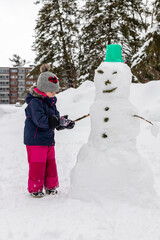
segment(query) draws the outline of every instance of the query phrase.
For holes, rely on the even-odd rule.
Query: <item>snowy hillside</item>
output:
[[[80,200],[69,197],[68,193],[70,186],[70,173],[76,162],[79,150],[84,143],[87,142],[90,131],[90,119],[89,117],[77,122],[74,129],[56,132],[56,157],[60,183],[59,194],[56,196],[46,196],[41,199],[35,199],[30,196],[27,191],[27,184],[28,166],[26,152],[23,142],[24,113],[25,105],[22,108],[11,105],[0,105],[0,170],[1,168],[0,181],[0,240],[80,240],[160,240],[160,200],[158,196],[153,199],[144,199],[138,204],[116,200],[112,200],[84,202]],[[160,81],[154,81],[144,85],[132,84],[131,91],[130,100],[137,109],[137,114],[153,122],[154,126],[140,119],[140,132],[137,138],[137,148],[139,152],[144,158],[153,172],[154,178],[154,186],[158,195],[160,195],[160,134],[159,130],[160,110]],[[94,101],[95,91],[94,83],[87,81],[81,85],[78,89],[69,89],[57,95],[58,100],[57,106],[62,115],[68,114],[70,118],[75,119],[80,117],[89,113],[90,107]]]

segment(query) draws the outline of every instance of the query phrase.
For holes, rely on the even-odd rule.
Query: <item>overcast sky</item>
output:
[[[11,67],[12,65],[8,58],[12,58],[13,54],[17,54],[23,59],[30,61],[30,65],[34,63],[35,55],[34,51],[32,51],[32,47],[34,40],[34,30],[36,23],[37,16],[40,6],[34,4],[35,0],[0,0],[0,67]],[[78,0],[81,4],[82,0]],[[153,0],[148,0],[150,2]]]
[[[8,58],[12,58],[13,54],[18,54],[22,58],[28,60],[26,61],[31,61],[31,65],[33,62],[35,57],[35,53],[31,49],[34,39],[34,29],[36,24],[35,20],[37,17],[39,6],[34,4],[35,0],[0,0],[0,67],[11,67],[12,65]]]

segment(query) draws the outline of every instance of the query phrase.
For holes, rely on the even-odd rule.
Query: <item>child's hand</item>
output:
[[[75,125],[75,122],[69,119],[68,120],[68,115],[63,116],[61,117],[53,115],[52,114],[49,118],[49,127],[53,129],[56,128],[58,130],[62,130],[66,128],[68,129],[72,129]]]
[[[67,115],[60,117],[59,120],[59,125],[65,127],[67,127],[71,121],[72,120],[69,120]]]
[[[68,120],[68,115],[64,115],[66,116],[62,116],[60,119],[60,126],[64,127],[68,129],[72,129],[75,125],[75,122],[69,119]]]
[[[66,128],[69,129],[70,129],[74,128],[75,124],[75,122],[74,121],[70,121],[70,122]]]

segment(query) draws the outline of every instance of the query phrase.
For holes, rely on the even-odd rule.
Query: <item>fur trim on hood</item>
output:
[[[29,93],[34,97],[39,97],[43,99],[44,97],[44,96],[36,92],[34,89],[37,88],[37,85],[34,85],[29,88]]]

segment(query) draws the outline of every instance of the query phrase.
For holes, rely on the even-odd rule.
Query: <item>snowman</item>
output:
[[[106,57],[105,59],[96,70],[95,73],[94,81],[96,89],[96,95],[95,100],[90,110],[91,124],[91,129],[88,142],[81,147],[76,164],[71,173],[71,184],[70,195],[75,198],[86,200],[91,200],[100,198],[131,199],[140,197],[144,194],[153,193],[153,178],[152,173],[146,162],[142,158],[139,154],[136,147],[136,138],[139,133],[139,119],[133,117],[137,112],[129,100],[130,90],[132,75],[130,68],[126,65],[122,59],[120,45],[113,44],[107,46]]]

